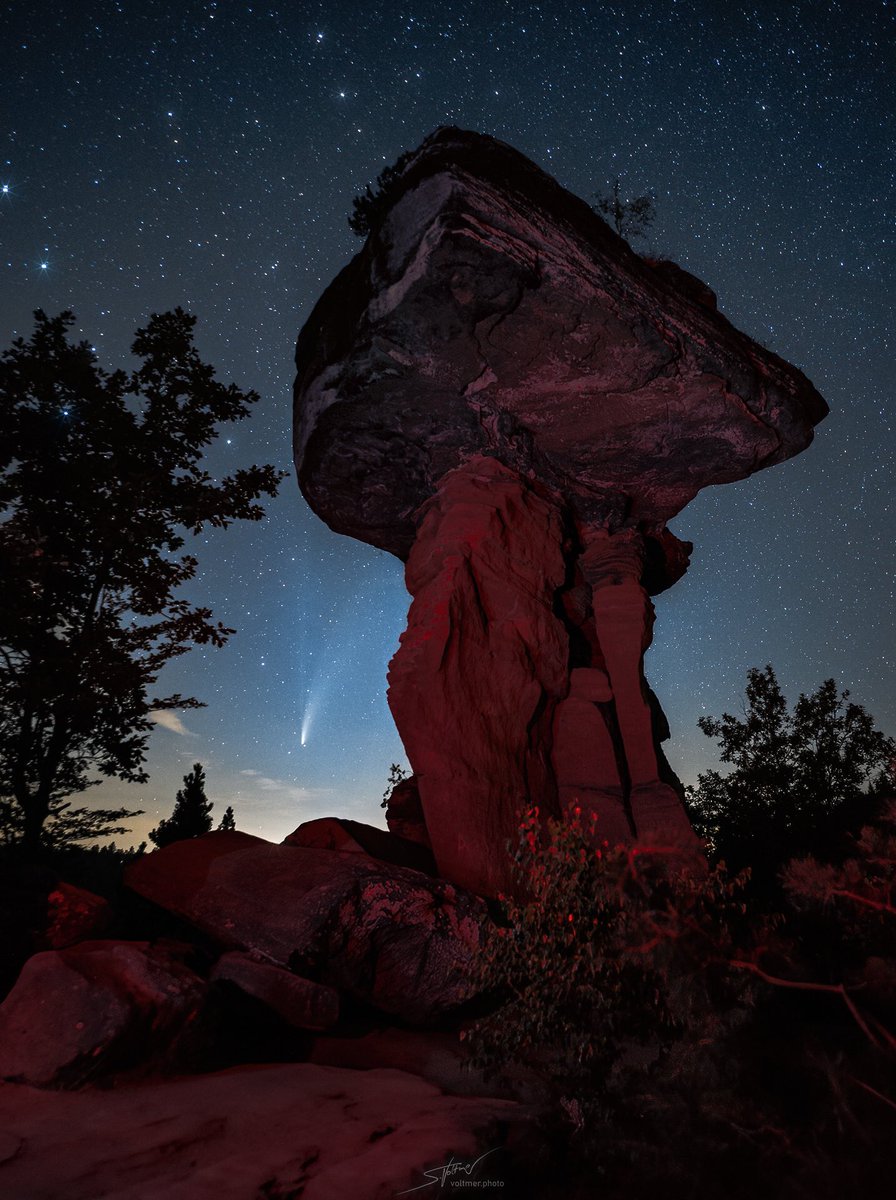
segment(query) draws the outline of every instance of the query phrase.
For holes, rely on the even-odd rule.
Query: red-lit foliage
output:
[[[467,1032],[475,1063],[498,1074],[525,1063],[547,1095],[568,1195],[585,1195],[599,1183],[608,1195],[623,1184],[638,1196],[662,1185],[665,1195],[703,1194],[838,1197],[872,1185],[890,1169],[896,1124],[896,918],[892,899],[896,873],[896,806],[875,826],[862,831],[854,858],[836,869],[809,859],[791,865],[784,878],[791,905],[775,915],[749,909],[742,877],[730,878],[723,868],[700,872],[684,850],[647,845],[594,848],[594,830],[583,828],[578,812],[570,823],[541,822],[535,809],[522,820],[515,862],[526,899],[503,899],[503,916],[481,957],[482,981],[493,997],[494,1011]]]

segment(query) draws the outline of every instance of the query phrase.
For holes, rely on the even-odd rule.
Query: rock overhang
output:
[[[566,500],[581,525],[658,532],[702,487],[742,478],[804,450],[828,407],[802,373],[740,332],[716,310],[710,289],[673,264],[642,259],[587,206],[513,148],[480,134],[441,128],[407,158],[382,217],[363,248],[326,291],[298,337],[294,448],[300,484],[311,508],[335,529],[405,557],[415,534],[417,511],[445,475],[477,454],[492,455]]]

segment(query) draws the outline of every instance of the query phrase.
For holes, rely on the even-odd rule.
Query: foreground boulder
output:
[[[47,927],[42,938],[48,948],[61,949],[89,939],[94,939],[103,935],[112,923],[112,910],[106,899],[79,887],[60,881],[47,898]]]
[[[414,1023],[430,1023],[468,1000],[472,993],[470,974],[486,912],[483,902],[446,883],[415,872],[377,862],[365,855],[318,848],[275,845],[241,832],[217,832],[173,844],[138,860],[125,873],[128,886],[148,900],[188,922],[224,949],[251,951],[263,959],[339,990],[384,1012]]]
[[[327,1030],[337,1023],[339,1016],[339,996],[335,990],[296,975],[283,968],[258,960],[250,955],[239,952],[227,952],[217,961],[211,975],[212,980],[231,984],[260,1002],[295,1028],[314,1031]]]
[[[526,1111],[512,1101],[445,1096],[437,1087],[401,1070],[352,1071],[308,1063],[246,1068],[172,1081],[73,1094],[46,1093],[22,1086],[0,1085],[0,1195],[21,1200],[93,1200],[100,1196],[145,1200],[244,1200],[300,1197],[305,1200],[386,1200],[407,1189],[427,1187],[420,1196],[436,1192],[424,1171],[457,1160],[472,1164],[480,1154],[489,1153],[470,1180],[494,1180],[496,1192],[516,1195],[507,1131],[526,1133]]]
[[[92,941],[67,949],[39,953],[30,958],[0,1009],[0,1078],[37,1085],[71,1088],[153,1058],[158,1064],[199,1011],[206,987],[196,975],[163,948],[137,942]]]
[[[414,773],[438,870],[453,881],[485,895],[514,886],[506,844],[514,839],[520,812],[536,804],[545,816],[578,806],[597,813],[597,838],[692,839],[680,788],[659,747],[667,724],[644,679],[643,656],[651,641],[654,613],[649,597],[672,585],[686,570],[690,549],[665,526],[704,487],[742,478],[803,451],[828,408],[804,375],[733,327],[717,310],[712,290],[674,264],[643,260],[587,206],[509,146],[477,134],[441,128],[404,159],[370,207],[370,235],[363,249],[327,289],[298,337],[295,400],[295,460],[303,496],[330,526],[404,558],[412,603],[408,629],[390,670],[390,704]],[[582,669],[603,681],[592,698],[572,681]]]
[[[413,841],[423,846],[431,853],[431,844],[420,799],[416,777],[412,775],[403,779],[394,786],[388,798],[385,815],[387,826],[391,832],[407,840]]]

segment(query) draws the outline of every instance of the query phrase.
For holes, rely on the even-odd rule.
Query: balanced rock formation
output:
[[[651,596],[681,578],[691,550],[665,526],[704,486],[737,480],[804,450],[828,409],[802,373],[739,332],[717,311],[711,290],[675,264],[643,260],[590,209],[512,148],[482,135],[441,128],[404,160],[373,207],[367,244],[324,293],[298,338],[294,450],[301,489],[312,508],[332,527],[404,558],[412,604],[407,629],[390,669],[390,704],[414,771],[435,861],[442,875],[484,895],[512,885],[505,846],[514,836],[520,812],[534,804],[555,815],[574,804],[598,813],[598,836],[615,841],[637,835],[688,838],[679,786],[659,749],[666,722],[643,677],[642,660],[653,631]]]

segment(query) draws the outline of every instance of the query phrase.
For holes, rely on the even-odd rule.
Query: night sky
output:
[[[361,245],[346,225],[352,199],[384,167],[442,123],[504,138],[586,199],[619,176],[624,196],[654,191],[659,215],[644,249],[674,259],[709,283],[732,323],[806,372],[833,410],[804,455],[742,483],[704,491],[671,525],[696,546],[688,576],[656,601],[657,622],[646,670],[673,727],[668,754],[686,783],[715,761],[714,746],[695,726],[700,714],[737,711],[748,667],[772,663],[790,700],[832,675],[872,712],[885,732],[896,733],[893,479],[896,475],[893,320],[896,4],[866,0],[737,3],[659,0],[614,3],[501,3],[496,0],[360,3],[115,0],[11,0],[0,17],[3,50],[0,171],[0,343],[30,332],[32,309],[71,310],[106,368],[128,364],[132,332],[152,313],[181,305],[198,315],[197,344],[221,377],[262,393],[251,419],[224,432],[211,457],[214,474],[259,461],[289,468],[294,337],[323,289]],[[147,808],[134,825],[134,841],[170,811],[182,776],[197,759],[205,765],[216,817],[233,803],[239,828],[278,839],[305,819],[330,813],[381,823],[379,802],[391,762],[405,759],[385,701],[385,673],[409,606],[398,559],[330,532],[306,507],[290,474],[264,522],[199,539],[200,573],[190,594],[239,631],[224,650],[194,650],[168,668],[158,688],[195,694],[209,703],[153,733],[146,787],[109,783],[86,794],[93,801]]]

